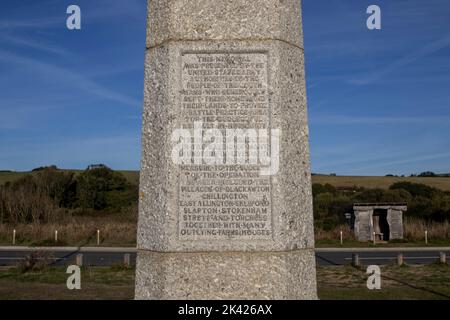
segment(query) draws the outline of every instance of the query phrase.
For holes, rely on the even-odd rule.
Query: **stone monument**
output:
[[[312,204],[301,9],[300,0],[148,0],[148,11],[140,189],[139,221],[137,239],[136,299],[317,299]]]

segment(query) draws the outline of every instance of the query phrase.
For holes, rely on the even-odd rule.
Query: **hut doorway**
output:
[[[374,209],[373,214],[373,232],[375,232],[375,239],[381,241],[389,241],[389,237],[390,233],[389,225],[387,219],[387,209]]]

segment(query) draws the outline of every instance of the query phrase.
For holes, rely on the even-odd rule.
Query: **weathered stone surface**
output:
[[[366,241],[373,240],[373,237],[372,232],[373,234],[372,218],[373,210],[357,210],[359,211],[355,211],[355,218],[354,229],[355,235],[358,241]]]
[[[396,209],[393,208],[388,210],[387,219],[390,229],[390,239],[403,239],[403,211]]]
[[[147,251],[140,251],[138,255],[136,279],[136,299],[317,299],[316,289],[314,253],[313,249],[282,252],[237,252],[219,253],[215,252],[207,253],[159,253]]]
[[[138,248],[160,251],[237,250],[270,250],[275,251],[314,247],[311,187],[305,85],[303,75],[304,71],[303,54],[302,50],[282,42],[274,41],[261,41],[257,43],[242,41],[238,42],[182,42],[170,43],[153,49],[147,52],[145,79],[146,83],[142,138],[142,156],[140,185],[141,195],[138,238]],[[282,129],[280,145],[280,164],[278,174],[270,177],[271,183],[272,204],[271,209],[272,233],[269,239],[232,239],[225,241],[219,238],[203,241],[179,239],[179,187],[181,171],[180,166],[173,163],[171,156],[171,133],[182,126],[181,109],[179,101],[181,88],[180,58],[184,52],[236,53],[245,52],[261,53],[267,56],[267,63],[270,127]]]
[[[303,40],[301,20],[300,0],[229,0],[225,1],[207,0],[148,0],[147,48],[154,47],[168,41],[215,40],[258,40],[277,39],[299,47],[303,47]]]

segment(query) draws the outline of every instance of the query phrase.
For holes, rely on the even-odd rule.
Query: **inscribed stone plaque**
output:
[[[241,140],[232,138],[233,154],[228,151],[228,130],[241,130],[245,134],[250,129],[257,133],[261,129],[270,130],[270,111],[268,95],[268,83],[267,54],[263,52],[221,53],[195,52],[183,52],[181,56],[181,90],[179,99],[181,114],[181,126],[192,133],[193,146],[192,163],[181,165],[178,195],[179,217],[178,231],[180,240],[211,240],[272,239],[272,214],[271,181],[270,176],[260,175],[261,164],[251,163],[248,159],[251,141],[247,139]],[[222,135],[223,149],[215,152],[221,152],[223,161],[211,164],[205,157],[204,133],[207,129],[219,130]],[[238,161],[234,157],[239,144],[244,147],[247,158],[244,163]]]

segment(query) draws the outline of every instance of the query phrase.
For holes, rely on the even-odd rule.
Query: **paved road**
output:
[[[86,247],[82,248],[72,247],[44,247],[40,248],[18,247],[0,247],[0,266],[8,266],[15,265],[34,252],[40,252],[46,257],[41,259],[45,259],[55,265],[66,265],[74,263],[76,255],[81,253],[83,256],[83,264],[94,266],[108,266],[123,263],[125,254],[130,254],[130,263],[134,266],[136,258],[136,248],[104,248]],[[403,253],[405,263],[410,264],[427,264],[435,262],[439,259],[439,252],[446,252],[447,262],[450,263],[450,247],[441,248],[320,248],[316,249],[316,260],[319,265],[327,266],[332,265],[344,265],[351,264],[352,254],[357,253],[361,264],[366,265],[374,264],[379,265],[391,264],[396,262],[397,253]]]

